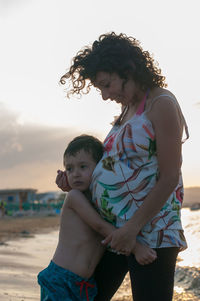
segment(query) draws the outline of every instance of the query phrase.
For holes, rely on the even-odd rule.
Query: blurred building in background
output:
[[[7,206],[12,205],[16,206],[20,209],[22,209],[24,204],[34,202],[36,198],[36,194],[37,190],[35,189],[2,189],[4,190],[0,190],[0,201],[4,202]]]
[[[6,189],[0,190],[0,208],[1,216],[7,215],[12,216],[19,216],[27,214],[28,215],[38,214],[42,212],[48,212],[52,214],[56,213],[56,214],[60,213],[60,210],[63,204],[66,194],[61,191],[52,191],[41,193],[37,193],[37,189],[22,189]]]

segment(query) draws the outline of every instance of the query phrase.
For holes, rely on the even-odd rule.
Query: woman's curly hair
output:
[[[166,87],[165,77],[161,75],[161,70],[155,65],[157,65],[151,56],[148,51],[144,51],[140,45],[139,41],[132,37],[128,37],[122,33],[118,35],[111,31],[111,33],[100,35],[99,40],[94,41],[93,46],[88,46],[76,54],[72,61],[72,64],[68,72],[61,77],[60,83],[64,85],[69,78],[71,85],[66,96],[73,94],[77,94],[79,95],[88,93],[95,80],[97,73],[101,71],[112,73],[117,73],[121,78],[126,79],[131,76],[136,82],[140,84],[142,90],[146,90],[147,88],[160,87]]]

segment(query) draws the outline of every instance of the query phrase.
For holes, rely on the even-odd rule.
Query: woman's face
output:
[[[97,73],[95,83],[94,81],[94,86],[100,90],[103,100],[108,100],[108,99],[116,101],[117,103],[121,103],[123,105],[127,105],[131,102],[134,102],[134,96],[137,91],[137,88],[135,83],[131,78],[126,81],[120,77],[117,73],[110,73],[112,74],[105,72],[101,71]]]

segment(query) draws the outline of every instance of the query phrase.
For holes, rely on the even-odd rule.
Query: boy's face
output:
[[[91,179],[93,171],[96,165],[96,163],[92,157],[92,155],[88,153],[83,150],[81,150],[74,155],[76,156],[72,156],[68,155],[64,157],[64,163],[68,180],[69,184],[72,189],[77,189],[81,191],[85,191],[88,189],[91,182]]]

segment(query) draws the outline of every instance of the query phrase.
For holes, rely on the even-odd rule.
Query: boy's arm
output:
[[[64,210],[65,205],[66,206],[74,210],[86,224],[87,224],[94,230],[98,233],[105,237],[115,230],[116,228],[111,224],[105,221],[97,212],[92,206],[88,200],[85,196],[81,191],[72,189],[73,190],[69,191],[66,197],[64,205],[62,210]]]
[[[81,219],[93,229],[104,237],[115,230],[117,229],[111,224],[105,221],[97,212],[92,206],[89,201],[81,191],[72,189],[70,192],[68,192],[63,208],[64,211],[65,206],[72,209],[79,215]],[[156,252],[148,247],[144,245],[142,245],[138,242],[136,242],[135,250],[131,253],[135,254],[138,263],[144,265],[144,264],[148,264],[152,262],[156,259]]]

